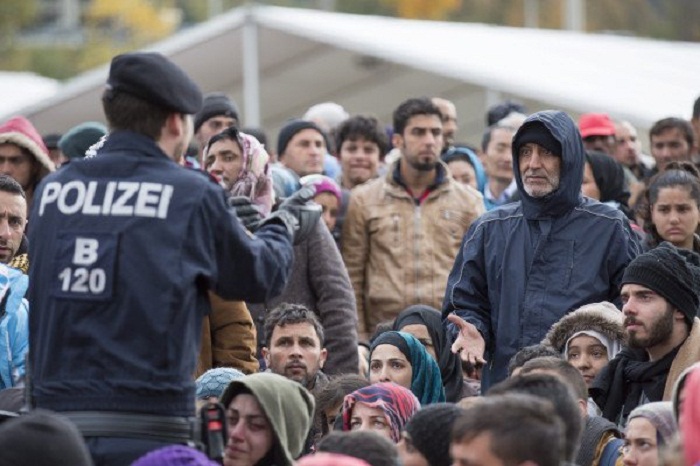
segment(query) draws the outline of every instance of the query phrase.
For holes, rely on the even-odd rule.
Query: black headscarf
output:
[[[611,157],[601,152],[591,151],[586,151],[586,160],[591,166],[593,176],[600,192],[600,202],[605,202],[614,201],[627,208],[630,194],[625,182],[624,170],[620,164]]]
[[[407,308],[398,315],[394,322],[392,330],[400,331],[404,326],[415,324],[424,325],[427,329],[433,344],[445,392],[447,402],[457,402],[461,397],[463,382],[460,358],[451,351],[451,344],[444,329],[441,314],[437,309],[424,305],[415,305]]]

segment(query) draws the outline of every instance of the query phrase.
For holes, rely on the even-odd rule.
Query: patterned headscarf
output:
[[[377,346],[385,344],[396,346],[408,359],[412,369],[411,390],[420,401],[423,406],[434,403],[445,402],[446,398],[439,366],[433,357],[427,352],[425,348],[413,335],[404,332],[388,331],[379,335],[372,343],[370,354],[370,361],[374,351]]]
[[[391,429],[391,437],[394,443],[399,443],[401,431],[412,415],[420,409],[420,403],[410,390],[394,383],[389,382],[374,384],[357,390],[346,396],[343,405],[343,431],[350,431],[353,407],[358,403],[362,403],[372,408],[379,408],[383,411]]]
[[[266,217],[270,214],[274,201],[274,195],[272,178],[270,172],[270,158],[263,145],[254,137],[245,133],[238,132],[238,142],[242,150],[243,164],[240,172],[230,191],[233,196],[244,196],[248,197],[258,206],[259,206],[264,217]]]
[[[440,311],[427,305],[413,305],[402,311],[395,320],[392,330],[401,331],[405,326],[417,324],[425,326],[431,338],[445,391],[446,401],[451,402],[458,402],[462,397],[463,380],[461,362],[458,355],[451,352],[451,341],[445,332]]]

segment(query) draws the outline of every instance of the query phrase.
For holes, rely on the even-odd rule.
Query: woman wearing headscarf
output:
[[[623,324],[624,316],[614,305],[608,302],[602,302],[585,305],[566,315],[550,328],[542,343],[550,346],[557,350],[563,357],[578,369],[589,387],[601,369],[620,352],[625,341]]]
[[[288,282],[282,294],[264,304],[248,304],[257,326],[257,335],[264,335],[262,325],[266,312],[285,302],[304,305],[318,316],[324,328],[329,356],[324,368],[324,374],[355,373],[358,366],[356,312],[354,293],[339,251],[330,232],[323,222],[319,221],[304,240],[294,245],[293,269]],[[274,204],[274,192],[269,157],[263,146],[253,137],[231,127],[212,137],[205,150],[205,169],[219,181],[231,197],[229,201],[236,209],[237,215],[247,229],[254,231],[261,219],[268,216]]]
[[[280,375],[269,373],[257,373],[232,381],[222,395],[221,402],[227,409],[228,437],[223,462],[224,466],[292,466],[294,462],[301,454],[311,427],[314,408],[314,398],[301,384]]]
[[[622,211],[629,218],[633,218],[628,204],[630,196],[630,192],[625,179],[624,171],[621,165],[611,157],[604,153],[592,151],[586,151],[586,161],[584,169],[584,174],[582,186],[582,193],[586,196],[608,204]]]
[[[386,383],[377,383],[357,390],[345,397],[343,407],[343,431],[364,430],[371,430],[380,435],[387,437],[395,443],[399,443],[401,431],[413,414],[417,412],[421,406],[417,398],[410,390],[395,383],[388,382]]]
[[[657,466],[661,464],[659,455],[660,451],[672,441],[678,430],[673,414],[672,402],[652,402],[637,407],[630,413],[625,433],[625,442],[622,448],[622,458],[624,466]]]
[[[414,336],[425,347],[427,352],[435,359],[439,367],[445,392],[446,402],[456,402],[465,396],[463,392],[463,378],[460,357],[451,351],[451,343],[445,332],[440,311],[426,305],[414,305],[407,308],[398,315],[394,322],[392,330],[405,332]]]
[[[234,128],[229,128],[211,138],[204,152],[205,167],[211,176],[222,186],[229,196],[248,196],[263,216],[268,215],[274,199],[271,179],[269,175],[269,156],[257,139]],[[203,318],[202,340],[199,360],[196,375],[201,375],[209,369],[217,367],[234,367],[247,374],[257,372],[259,367],[256,355],[257,343],[253,319],[246,304],[241,301],[227,301],[210,292],[211,313]]]
[[[370,383],[393,382],[411,390],[423,406],[424,405],[445,401],[445,393],[439,368],[434,358],[427,352],[425,347],[412,335],[404,332],[388,331],[381,334],[373,341],[370,352]]]

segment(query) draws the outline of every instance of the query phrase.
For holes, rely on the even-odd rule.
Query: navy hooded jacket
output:
[[[293,252],[290,233],[280,224],[265,225],[253,236],[246,231],[226,203],[224,191],[204,174],[181,167],[163,153],[153,140],[136,133],[121,131],[112,133],[96,157],[73,162],[44,179],[37,190],[31,214],[30,243],[31,265],[29,299],[33,306],[29,317],[32,396],[35,406],[60,411],[124,411],[176,416],[193,415],[195,394],[193,377],[200,343],[203,316],[210,311],[208,291],[212,290],[223,299],[261,302],[282,292],[291,269]]]
[[[514,140],[534,122],[541,122],[562,145],[560,181],[559,188],[542,198],[533,198],[525,192],[519,169],[517,147],[513,146],[513,168],[521,200],[488,212],[474,222],[465,236],[449,278],[443,308],[443,318],[454,312],[479,330],[485,341],[487,366],[482,373],[482,391],[507,377],[508,361],[520,348],[540,342],[551,326],[566,314],[585,304],[604,301],[618,301],[621,278],[626,267],[642,250],[625,216],[619,210],[582,196],[581,189],[585,159],[584,147],[576,125],[566,113],[559,111],[543,111],[530,116],[516,134]],[[458,330],[449,323],[450,334],[455,338]]]

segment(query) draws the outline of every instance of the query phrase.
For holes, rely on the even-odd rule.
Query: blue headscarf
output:
[[[423,406],[434,403],[446,401],[440,369],[434,358],[426,351],[424,346],[412,335],[404,332],[394,331],[388,331],[379,335],[372,343],[370,356],[378,345],[388,344],[397,347],[406,357],[412,368],[411,390]]]

